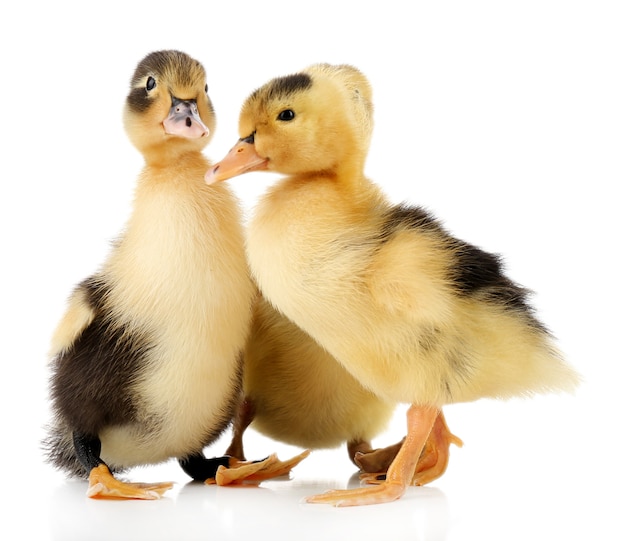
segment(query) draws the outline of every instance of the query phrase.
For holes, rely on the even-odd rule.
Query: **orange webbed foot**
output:
[[[354,506],[392,502],[398,499],[403,495],[410,484],[417,466],[419,458],[440,411],[432,407],[412,405],[407,412],[407,435],[387,472],[385,480],[380,484],[348,490],[336,490],[306,498],[307,503],[324,503],[339,506]]]
[[[365,487],[356,489],[340,490],[334,490],[324,493],[308,497],[304,500],[308,503],[320,503],[331,504],[337,507],[357,506],[392,502],[400,498],[406,492],[406,486],[401,483],[396,483],[386,482],[375,486]]]
[[[399,450],[404,440],[403,440],[398,443],[384,448],[366,451],[357,451],[353,456],[353,462],[365,473],[379,474],[382,472],[386,472]]]
[[[286,461],[281,461],[274,453],[264,460],[258,461],[241,461],[233,459],[229,467],[220,466],[217,471],[214,479],[206,479],[206,484],[215,484],[222,486],[250,483],[256,484],[266,480],[286,475],[297,465],[309,455],[310,451],[307,450]]]
[[[165,492],[173,487],[173,482],[153,483],[129,483],[118,480],[111,473],[106,465],[102,464],[91,470],[89,477],[89,487],[87,491],[87,496],[91,498],[100,499],[132,499],[153,500],[160,499]]]

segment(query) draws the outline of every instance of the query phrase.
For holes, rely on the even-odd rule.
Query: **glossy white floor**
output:
[[[71,540],[124,539],[298,540],[368,539],[473,541],[625,539],[623,488],[626,484],[623,456],[624,367],[623,263],[626,96],[624,6],[618,1],[569,2],[565,0],[417,2],[408,14],[405,0],[317,2],[308,9],[284,0],[256,2],[132,2],[122,7],[43,1],[3,7],[1,103],[3,107],[0,212],[1,258],[0,302],[3,375],[0,379],[0,466],[3,478],[0,530],[3,539]],[[219,126],[206,154],[217,160],[235,143],[238,110],[246,94],[272,77],[293,72],[313,62],[352,63],[368,74],[374,88],[375,128],[366,172],[395,200],[428,206],[459,236],[505,257],[510,276],[537,292],[533,302],[585,382],[576,395],[454,405],[445,410],[450,427],[466,444],[453,449],[448,473],[430,486],[410,489],[398,503],[345,509],[301,503],[303,496],[359,483],[344,449],[316,451],[286,479],[263,483],[260,487],[228,488],[191,484],[175,462],[129,472],[135,481],[173,480],[178,484],[160,502],[93,501],[85,497],[86,484],[67,480],[44,464],[38,448],[43,424],[48,420],[46,354],[50,337],[73,285],[96,270],[127,217],[141,160],[123,132],[120,112],[134,66],[146,53],[160,48],[181,48],[205,63]],[[245,440],[249,457],[258,459],[274,451],[284,458],[300,451],[248,432]],[[247,210],[271,181],[270,175],[252,174],[233,184]],[[404,406],[400,406],[394,421],[375,443],[384,446],[404,435]],[[227,446],[227,435],[205,452],[220,455]]]
[[[616,425],[611,426],[608,417],[620,407],[586,390],[575,398],[559,397],[519,402],[458,405],[448,408],[448,422],[465,441],[463,449],[453,448],[450,466],[445,476],[428,487],[411,487],[402,499],[390,504],[344,509],[303,503],[303,497],[330,489],[357,486],[358,478],[343,449],[314,452],[286,478],[263,483],[258,487],[220,487],[191,483],[175,462],[133,470],[126,478],[138,481],[175,480],[176,486],[160,501],[103,501],[86,498],[84,482],[68,481],[45,466],[33,450],[36,443],[26,435],[32,416],[22,416],[4,427],[10,429],[11,453],[3,449],[5,491],[2,530],[11,533],[10,539],[67,540],[173,540],[236,540],[253,539],[296,540],[375,539],[452,541],[549,540],[621,539],[625,531],[622,519],[623,499],[620,492],[626,477],[617,439],[622,439]],[[277,451],[284,458],[299,450],[277,444],[249,431],[246,440],[249,456],[258,457]],[[391,442],[401,437],[403,415],[399,415],[381,441]],[[208,449],[208,454],[217,454],[226,447],[221,442]],[[607,418],[596,415],[604,405]]]

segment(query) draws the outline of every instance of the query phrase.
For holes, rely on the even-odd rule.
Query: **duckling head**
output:
[[[348,65],[315,64],[298,73],[273,79],[253,92],[244,103],[240,112],[239,127],[240,140],[224,159],[206,174],[208,184],[250,171],[267,170],[289,175],[346,175],[349,171],[358,175],[362,172],[370,142],[373,125],[372,115],[371,88],[367,79],[358,69]]]
[[[208,94],[205,70],[200,63],[183,52],[172,50],[163,50],[148,54],[138,65],[132,77],[124,111],[124,123],[128,136],[136,148],[141,152],[148,163],[174,157],[179,154],[191,151],[200,151],[208,144],[214,131],[216,122],[214,109]]]

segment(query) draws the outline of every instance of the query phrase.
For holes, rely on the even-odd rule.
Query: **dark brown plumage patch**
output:
[[[128,331],[124,326],[116,325],[104,308],[107,288],[104,283],[92,278],[78,286],[84,289],[91,304],[97,314],[94,320],[80,335],[68,351],[62,353],[54,360],[51,384],[51,396],[53,408],[57,414],[69,424],[73,430],[96,436],[104,426],[132,422],[136,413],[132,392],[132,387],[144,364],[151,347],[149,338]]]
[[[485,300],[508,306],[512,308],[526,309],[527,291],[513,282],[504,275],[502,262],[500,256],[486,252],[472,245],[462,241],[456,241],[454,248],[457,264],[451,271],[452,280],[457,290],[463,294],[469,295],[480,292]]]
[[[476,296],[485,301],[500,305],[506,308],[526,313],[530,316],[532,310],[527,302],[528,291],[515,283],[505,275],[500,256],[485,251],[473,245],[454,237],[447,232],[437,219],[424,209],[405,205],[399,205],[392,208],[386,215],[382,229],[382,241],[388,240],[397,230],[412,229],[439,237],[442,248],[452,254],[454,263],[450,266],[447,278],[455,293],[461,296]]]
[[[127,97],[127,104],[129,109],[136,113],[140,113],[144,112],[148,110],[153,101],[150,98],[146,89],[144,88],[132,88]]]
[[[386,213],[381,231],[382,240],[386,241],[397,231],[401,229],[416,229],[424,231],[437,232],[442,232],[442,229],[437,220],[429,212],[422,208],[416,206],[398,205],[393,207]]]

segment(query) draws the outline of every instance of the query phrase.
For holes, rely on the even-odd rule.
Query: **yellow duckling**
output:
[[[136,465],[157,463],[176,456],[187,474],[200,481],[214,476],[219,466],[234,465],[228,456],[209,460],[201,452],[229,426],[240,394],[243,350],[248,333],[255,290],[247,267],[239,202],[226,186],[206,186],[203,175],[210,164],[202,153],[215,130],[215,113],[207,91],[205,70],[200,63],[182,52],[169,50],[150,53],[136,66],[123,114],[128,137],[145,158],[145,166],[138,179],[133,210],[126,227],[100,271],[78,285],[69,299],[68,308],[53,337],[51,395],[54,420],[44,444],[49,462],[71,475],[89,478],[89,497],[156,499],[169,489],[173,483],[136,484],[119,482],[112,474]]]
[[[504,398],[558,390],[574,390],[579,376],[562,360],[553,340],[528,303],[527,292],[504,275],[500,258],[450,235],[433,216],[421,208],[391,204],[378,187],[364,176],[363,170],[369,143],[362,125],[371,123],[370,85],[364,76],[352,66],[319,64],[289,76],[274,79],[252,93],[242,106],[239,123],[240,141],[221,162],[207,172],[208,184],[251,170],[269,170],[287,175],[262,197],[248,228],[247,252],[253,275],[266,299],[329,352],[359,383],[386,401],[409,404],[406,437],[382,484],[312,496],[307,501],[347,506],[385,502],[400,498],[410,483],[419,458],[444,405],[487,397]]]

